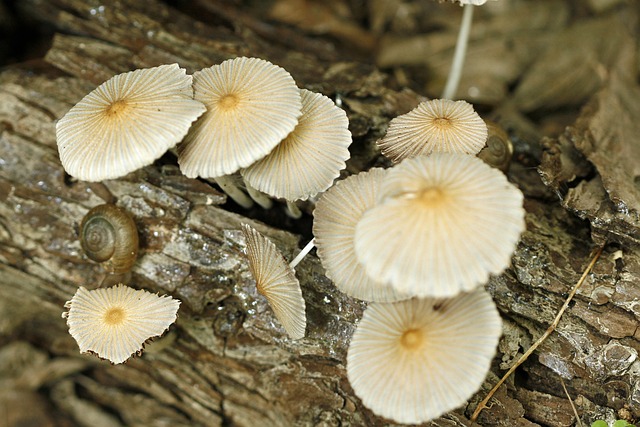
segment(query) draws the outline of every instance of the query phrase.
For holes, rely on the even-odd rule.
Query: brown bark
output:
[[[182,177],[171,153],[151,166],[120,179],[93,185],[66,177],[56,153],[55,122],[91,89],[116,73],[178,61],[189,73],[237,55],[264,57],[288,69],[300,86],[344,98],[355,140],[348,172],[363,170],[379,161],[371,147],[391,118],[412,108],[421,99],[414,92],[388,88],[385,75],[367,63],[348,60],[325,39],[316,39],[292,28],[263,22],[239,9],[203,0],[196,3],[208,26],[155,1],[124,0],[100,6],[85,0],[25,0],[19,3],[22,12],[54,28],[57,32],[43,62],[10,67],[0,73],[0,344],[0,417],[13,425],[30,418],[40,425],[119,426],[309,425],[328,426],[373,426],[389,424],[364,408],[349,386],[345,373],[345,349],[365,305],[339,293],[325,276],[316,256],[308,256],[297,269],[307,306],[307,338],[291,342],[264,301],[256,292],[243,253],[240,224],[246,221],[273,239],[288,258],[298,249],[300,237],[278,228],[305,229],[285,219],[282,205],[267,214],[258,208],[238,214],[221,207],[226,197],[206,183]],[[621,219],[613,233],[633,236],[608,247],[556,331],[497,394],[478,421],[483,426],[567,426],[576,421],[560,383],[564,381],[583,421],[607,417],[640,418],[639,303],[640,252],[637,247],[637,220]],[[527,229],[513,259],[513,266],[487,285],[503,315],[505,332],[491,372],[481,391],[464,408],[426,425],[446,427],[470,425],[466,417],[499,377],[547,327],[586,265],[593,247],[589,224],[565,210],[523,157],[512,165],[510,176],[526,193]],[[142,253],[130,276],[122,278],[133,286],[171,295],[183,301],[177,322],[167,335],[148,346],[144,355],[118,366],[80,354],[61,317],[62,307],[79,286],[96,287],[107,277],[102,267],[86,259],[78,240],[78,224],[90,207],[113,200],[134,215],[142,241]],[[597,223],[599,236],[607,236],[607,224]],[[633,112],[640,111],[640,100],[623,98],[635,105]],[[598,213],[586,217],[596,224]],[[272,228],[253,218],[277,225]]]

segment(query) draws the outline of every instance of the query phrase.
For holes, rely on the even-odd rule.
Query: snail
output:
[[[497,123],[489,121],[485,121],[488,129],[488,135],[486,145],[478,154],[478,157],[491,166],[500,170],[505,173],[508,171],[513,153],[513,146],[507,134]]]
[[[134,221],[126,211],[112,204],[104,204],[92,208],[83,219],[80,226],[80,235],[81,245],[88,258],[99,263],[103,263],[109,272],[118,274],[127,272],[131,269],[137,258],[139,242],[137,229]]]

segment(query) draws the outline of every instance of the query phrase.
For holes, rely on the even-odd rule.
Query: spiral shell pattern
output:
[[[137,258],[139,243],[138,232],[134,221],[126,211],[112,204],[103,204],[95,207],[88,212],[83,219],[80,228],[80,235],[81,245],[88,258],[99,263],[103,263],[106,269],[113,273],[125,273],[131,269]]]

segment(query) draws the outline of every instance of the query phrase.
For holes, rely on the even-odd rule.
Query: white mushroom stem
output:
[[[215,182],[219,185],[222,190],[238,204],[246,209],[253,207],[253,201],[234,183],[232,178],[228,176],[222,176],[214,178]]]
[[[264,209],[270,209],[273,204],[272,199],[267,196],[266,194],[261,192],[250,185],[244,180],[247,192],[253,201],[254,201]]]
[[[315,246],[315,241],[313,238],[289,264],[289,265],[293,270]]]
[[[286,200],[287,212],[286,210],[287,215],[291,217],[291,218],[298,219],[302,216],[302,213],[295,203],[288,200]]]
[[[474,5],[470,4],[465,4],[464,7],[461,25],[457,40],[451,69],[441,98],[446,99],[453,99],[457,91],[461,76],[465,58],[468,42],[473,15]]]

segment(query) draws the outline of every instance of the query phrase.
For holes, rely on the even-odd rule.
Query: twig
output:
[[[575,415],[578,426],[579,427],[583,427],[583,426],[576,408],[569,394],[562,378],[563,377],[560,377],[560,381],[563,389],[567,397],[570,404]]]
[[[559,323],[562,316],[568,307],[570,302],[573,298],[600,256],[604,248],[604,245],[598,249],[578,281],[569,294],[569,295],[552,323],[542,336],[530,347],[499,381],[491,390],[483,400],[477,406],[471,418],[471,422],[475,422],[481,411],[485,408],[487,403],[498,389],[515,370],[519,366],[520,366],[555,329]]]

